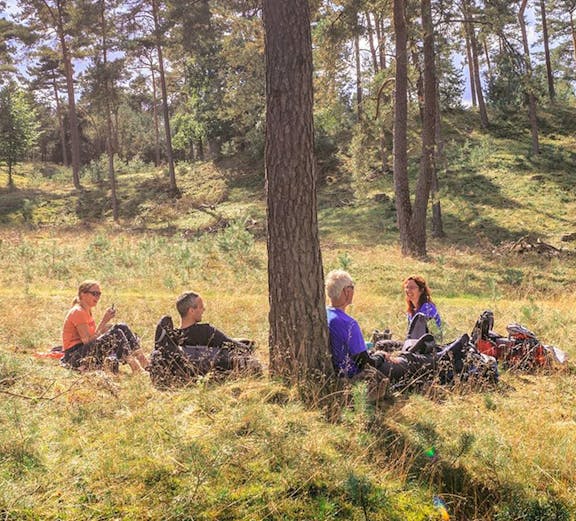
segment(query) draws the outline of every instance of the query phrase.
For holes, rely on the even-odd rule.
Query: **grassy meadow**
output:
[[[80,374],[60,368],[57,362],[32,356],[58,343],[62,321],[81,279],[99,279],[103,292],[97,316],[114,301],[119,317],[135,330],[149,353],[157,320],[166,313],[175,316],[174,297],[190,288],[205,296],[207,320],[233,336],[255,338],[259,358],[267,365],[267,288],[263,173],[241,160],[231,164],[183,164],[176,169],[182,198],[169,200],[165,172],[137,164],[119,165],[120,224],[112,223],[103,166],[92,165],[82,174],[83,192],[76,192],[66,169],[31,163],[17,167],[14,191],[0,190],[0,520],[326,520],[417,521],[449,519],[463,521],[576,520],[576,377],[572,365],[551,373],[522,374],[503,371],[497,389],[434,388],[427,394],[396,394],[378,411],[367,405],[363,387],[356,387],[349,406],[329,421],[321,408],[306,408],[295,391],[265,377],[217,383],[207,378],[185,388],[162,393],[152,387],[146,374],[133,376],[123,367],[119,376],[99,372]],[[427,277],[444,321],[446,341],[468,332],[483,309],[494,310],[495,330],[504,334],[507,323],[518,322],[532,329],[546,343],[558,346],[576,360],[574,301],[576,290],[576,243],[562,240],[576,231],[576,129],[557,120],[576,121],[574,110],[571,119],[564,114],[546,115],[541,156],[529,158],[527,133],[519,137],[506,128],[493,128],[491,133],[466,132],[465,115],[455,115],[447,129],[448,166],[440,173],[445,239],[430,239],[428,260],[403,258],[397,245],[392,179],[385,174],[367,179],[335,172],[319,192],[319,218],[324,269],[346,268],[356,280],[356,299],[350,310],[369,338],[372,329],[389,327],[398,339],[406,329],[401,281],[415,272]],[[561,249],[557,255],[518,253],[513,244],[526,235]],[[440,497],[447,510],[435,507],[434,498]]]

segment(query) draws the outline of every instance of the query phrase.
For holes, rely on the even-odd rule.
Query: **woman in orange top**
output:
[[[62,334],[62,343],[64,352],[62,363],[76,369],[86,369],[91,366],[100,367],[107,361],[114,367],[120,362],[129,364],[133,372],[139,372],[148,366],[148,361],[141,348],[137,338],[126,324],[111,325],[110,321],[115,317],[116,311],[113,306],[108,308],[97,327],[91,311],[98,303],[102,293],[98,282],[93,280],[86,280],[80,284],[77,295],[74,300],[72,307],[68,312],[65,319]]]

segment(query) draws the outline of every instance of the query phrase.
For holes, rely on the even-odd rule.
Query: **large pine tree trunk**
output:
[[[307,0],[263,0],[263,15],[265,30],[266,77],[266,148],[265,153],[268,230],[268,251],[270,372],[287,381],[300,384],[308,399],[314,399],[326,392],[325,377],[333,372],[329,352],[322,263],[318,233],[316,189],[317,180],[314,153],[312,69],[312,56],[309,7]]]

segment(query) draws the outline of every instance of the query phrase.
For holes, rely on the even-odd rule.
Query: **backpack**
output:
[[[438,361],[438,379],[441,384],[469,383],[477,385],[480,384],[497,384],[499,379],[497,359],[490,355],[480,352],[468,335],[465,334],[456,341],[446,346],[439,352]]]
[[[472,342],[481,353],[492,356],[502,363],[504,368],[528,371],[551,366],[554,361],[564,363],[567,358],[565,353],[556,347],[543,344],[530,329],[517,323],[508,324],[507,328],[508,336],[506,337],[493,332],[494,319],[492,311],[486,310],[481,314],[472,331]]]

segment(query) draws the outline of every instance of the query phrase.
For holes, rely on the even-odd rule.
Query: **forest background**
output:
[[[360,388],[334,421],[304,404],[295,389],[274,380],[243,380],[216,386],[210,379],[173,393],[157,392],[146,379],[73,374],[30,355],[57,343],[61,322],[79,280],[91,275],[102,281],[106,302],[113,302],[150,348],[155,320],[173,310],[174,295],[193,286],[207,297],[209,320],[228,332],[257,339],[259,357],[267,363],[266,208],[264,197],[264,31],[258,2],[20,2],[12,3],[0,25],[2,163],[6,166],[6,187],[0,193],[1,332],[0,377],[2,432],[0,442],[1,514],[7,519],[444,519],[542,519],[574,519],[574,379],[571,368],[556,374],[503,374],[498,389],[435,389],[427,395],[398,395],[383,411],[369,409]],[[372,328],[390,327],[400,337],[405,327],[400,280],[417,271],[429,278],[446,323],[447,340],[470,329],[483,308],[495,310],[498,331],[514,320],[526,324],[544,339],[575,355],[570,340],[576,333],[570,300],[576,278],[573,248],[575,207],[574,2],[542,2],[533,6],[538,46],[526,49],[520,17],[527,2],[432,2],[437,97],[433,207],[425,256],[408,257],[400,249],[394,162],[396,46],[391,2],[311,2],[314,62],[314,105],[320,237],[325,270],[340,266],[351,271],[358,284],[353,312],[368,337]],[[422,3],[403,3],[407,22],[407,175],[412,187],[421,174],[424,86]],[[461,107],[465,77],[470,81],[471,107]],[[455,65],[454,53],[466,55],[467,74]]]

